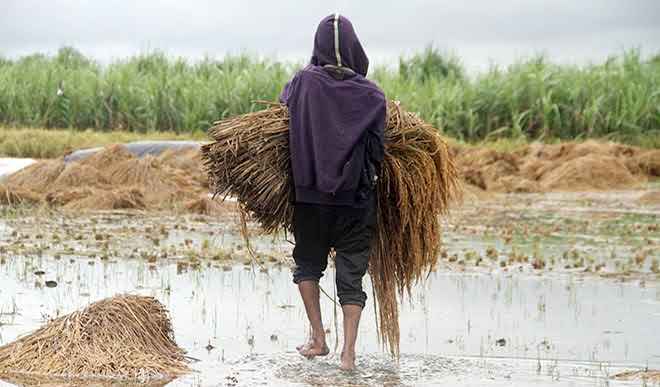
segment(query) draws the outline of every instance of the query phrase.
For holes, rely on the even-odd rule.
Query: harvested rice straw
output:
[[[53,320],[34,332],[0,348],[0,374],[20,374],[80,378],[111,378],[148,380],[172,377],[189,372],[185,352],[176,344],[167,311],[163,305],[154,298],[132,295],[121,295],[95,302],[84,309]]]
[[[389,102],[387,124],[385,131],[386,150],[382,176],[378,186],[378,228],[369,268],[375,295],[379,336],[392,355],[399,356],[398,301],[410,293],[412,286],[436,266],[440,243],[439,216],[446,214],[452,201],[460,198],[461,192],[457,170],[446,143],[437,130],[413,114],[405,111],[397,103]],[[215,142],[202,146],[202,157],[212,191],[217,195],[235,197],[246,212],[268,233],[291,229],[292,219],[290,163],[288,149],[288,113],[286,107],[272,103],[268,109],[216,122],[208,133]]]

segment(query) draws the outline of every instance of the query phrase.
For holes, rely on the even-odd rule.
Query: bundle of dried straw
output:
[[[460,197],[460,183],[455,165],[446,142],[436,129],[424,122],[417,115],[404,111],[396,102],[389,102],[387,123],[385,132],[386,150],[382,176],[378,188],[378,229],[369,269],[373,285],[380,337],[393,355],[399,356],[398,300],[410,293],[411,287],[436,265],[440,244],[439,216],[446,214],[452,201]],[[208,132],[215,142],[201,147],[204,166],[209,176],[211,189],[218,195],[235,197],[245,211],[268,233],[291,228],[292,219],[290,162],[288,148],[288,112],[285,106],[274,104],[267,109],[217,122]]]
[[[36,331],[0,348],[0,374],[67,377],[76,378],[115,378],[144,380],[170,378],[190,371],[183,351],[174,341],[172,328],[167,311],[155,298],[132,295],[122,295],[102,300],[92,304],[83,310],[55,319]]]

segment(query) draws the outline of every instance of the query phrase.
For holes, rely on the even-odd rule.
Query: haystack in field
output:
[[[108,185],[107,178],[97,169],[91,166],[78,163],[69,163],[65,167],[59,175],[53,182],[50,188],[50,192],[69,189],[72,187],[103,187]]]
[[[36,331],[0,348],[0,374],[22,374],[79,378],[114,378],[143,380],[172,377],[186,373],[189,369],[183,350],[176,344],[167,311],[163,305],[154,298],[132,295],[121,295],[98,301],[79,311],[55,319]]]
[[[92,167],[98,170],[104,170],[119,163],[129,160],[134,160],[138,158],[126,149],[126,147],[120,144],[114,144],[105,147],[103,150],[95,153],[88,157],[78,161],[80,164]]]
[[[39,161],[7,177],[3,182],[3,188],[0,192],[0,205],[13,205],[21,203],[37,204],[42,202],[52,206],[59,206],[72,210],[91,210],[140,209],[151,210],[178,208],[187,208],[183,205],[208,193],[208,186],[205,175],[201,169],[201,157],[198,149],[189,149],[174,151],[167,151],[158,156],[149,155],[139,158],[134,155],[123,145],[110,145],[86,158],[65,163],[63,159]]]
[[[97,210],[139,209],[143,209],[146,207],[144,195],[142,191],[136,188],[121,188],[110,190],[80,188],[58,192],[51,196],[46,196],[51,199],[50,203],[55,203],[61,205],[66,209],[77,210],[83,210],[93,208]]]
[[[564,142],[556,144],[534,143],[522,146],[512,151],[499,151],[489,148],[464,146],[456,147],[457,163],[464,181],[483,190],[494,192],[595,191],[617,189],[632,189],[660,175],[660,150],[650,150],[609,142],[588,140],[584,142]]]
[[[5,185],[0,184],[0,205],[7,205],[30,204],[34,204],[40,202],[40,196],[28,190],[17,188],[11,188]]]
[[[204,215],[217,215],[221,214],[226,211],[223,206],[219,203],[206,195],[204,195],[196,199],[188,201],[184,205],[187,211],[197,214]]]
[[[385,132],[385,157],[382,176],[379,181],[378,228],[369,270],[374,288],[380,336],[393,355],[399,354],[398,300],[409,293],[414,283],[422,278],[436,265],[440,243],[440,231],[439,216],[447,213],[451,201],[458,198],[461,192],[457,170],[447,144],[438,131],[415,115],[405,111],[396,103],[390,101]],[[212,191],[221,196],[230,195],[236,198],[243,209],[268,233],[280,230],[290,230],[292,223],[291,187],[288,142],[288,112],[285,106],[275,104],[267,109],[218,122],[208,131],[214,142],[202,147],[202,157]]]
[[[208,179],[202,167],[201,155],[198,148],[190,148],[186,149],[171,149],[164,152],[157,157],[163,164],[175,169],[182,171],[194,181],[198,184],[208,189]]]
[[[624,164],[614,157],[605,155],[589,154],[565,162],[548,172],[540,179],[541,188],[545,191],[562,190],[598,190],[619,187],[636,188],[641,182],[631,174]]]
[[[44,192],[60,175],[65,168],[65,162],[61,159],[54,159],[35,163],[30,165],[7,177],[4,182],[7,186],[14,187],[35,192]]]

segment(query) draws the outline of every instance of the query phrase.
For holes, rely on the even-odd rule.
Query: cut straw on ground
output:
[[[110,378],[147,380],[174,377],[190,371],[183,350],[176,345],[168,313],[164,306],[154,298],[132,295],[121,295],[95,302],[84,309],[55,319],[36,331],[0,348],[0,374],[19,374],[81,378]]]

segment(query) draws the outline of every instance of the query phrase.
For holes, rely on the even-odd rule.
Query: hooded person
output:
[[[344,16],[335,14],[325,17],[320,23],[315,34],[313,54],[309,65],[295,74],[282,91],[280,100],[289,109],[289,147],[295,196],[293,231],[296,243],[293,254],[296,264],[293,279],[299,288],[312,329],[310,340],[297,348],[301,354],[308,357],[325,355],[329,352],[321,319],[318,282],[326,268],[328,254],[334,247],[337,292],[344,316],[344,344],[341,360],[341,369],[353,369],[355,365],[355,344],[360,316],[366,300],[366,295],[362,288],[362,279],[367,270],[372,240],[376,225],[376,183],[384,153],[383,139],[386,116],[386,99],[380,88],[366,78],[369,61],[350,21]]]

